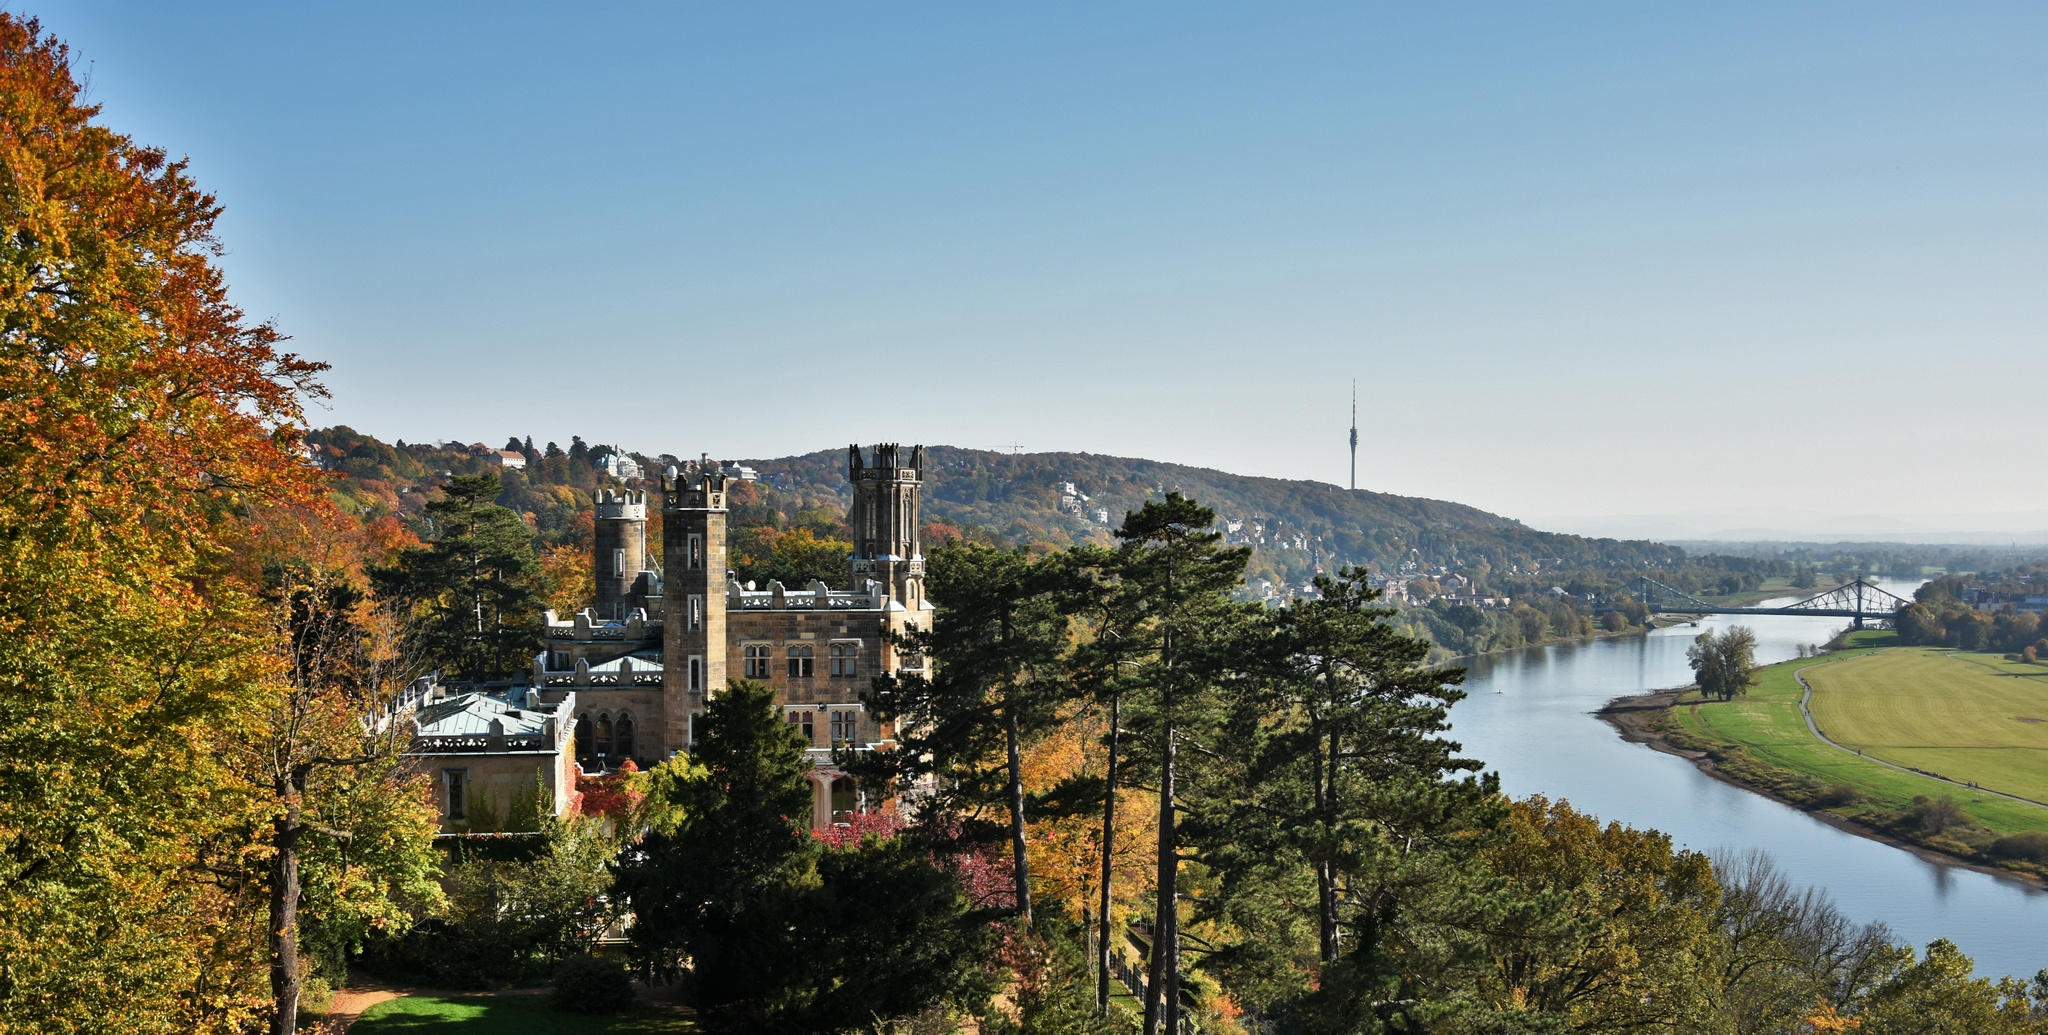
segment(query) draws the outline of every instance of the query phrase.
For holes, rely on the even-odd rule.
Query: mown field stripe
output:
[[[1896,763],[1840,744],[1829,738],[1819,727],[1809,708],[1813,690],[1804,673],[1819,665],[1810,665],[1794,670],[1793,675],[1803,690],[1799,706],[1809,732],[1821,742],[1849,754],[1894,769],[1951,784],[1961,788],[1990,794],[2031,805],[2048,808],[2047,803],[1986,787],[1981,784],[1955,780],[1943,775]],[[1872,653],[1881,654],[1893,648],[1885,648]]]

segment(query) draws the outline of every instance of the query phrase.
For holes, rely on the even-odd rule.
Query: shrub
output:
[[[1827,786],[1812,798],[1813,804],[1823,808],[1831,808],[1847,805],[1861,800],[1862,795],[1851,785],[1836,783]]]
[[[2029,831],[1998,838],[1989,847],[1989,854],[2000,859],[2025,861],[2048,865],[2048,832]]]
[[[331,1004],[335,993],[328,981],[316,974],[304,978],[300,994],[299,1007],[301,1017],[322,1018]]]
[[[551,1004],[558,1010],[588,1014],[619,1012],[631,1005],[635,994],[624,963],[618,959],[578,953],[565,959],[555,972]]]
[[[1940,834],[1951,827],[1967,823],[1967,817],[1950,796],[1944,795],[1937,799],[1931,799],[1923,794],[1913,799],[1913,806],[1908,812],[1908,819],[1921,831],[1930,835]]]

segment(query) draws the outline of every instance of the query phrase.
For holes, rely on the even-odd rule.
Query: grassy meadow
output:
[[[1819,727],[1834,741],[1881,759],[2040,802],[2048,802],[2048,667],[2004,662],[1993,655],[1967,654],[1944,649],[1912,647],[1810,668],[1806,675],[1815,692],[1809,706]]]
[[[697,1031],[694,1018],[645,1010],[610,1016],[591,1016],[555,1011],[543,995],[493,996],[409,996],[373,1005],[350,1029],[351,1035],[429,1035],[473,1033],[495,1035],[657,1035]]]
[[[1674,747],[1705,752],[1725,775],[1789,800],[1953,855],[2048,874],[2048,867],[1993,856],[1992,844],[2005,835],[2048,831],[2048,808],[1895,769],[1826,744],[1810,734],[1800,710],[1801,688],[1793,674],[1801,669],[1816,689],[1816,722],[1835,740],[1894,762],[2014,794],[2048,801],[2048,724],[2019,721],[2048,715],[2048,667],[2007,663],[1994,656],[1898,647],[1894,633],[1869,631],[1853,634],[1846,648],[1819,659],[1799,659],[1765,667],[1748,695],[1729,701],[1702,701],[1696,693],[1685,694],[1659,723],[1659,731]],[[1924,822],[1925,800],[1951,799],[1964,813],[1959,823]]]

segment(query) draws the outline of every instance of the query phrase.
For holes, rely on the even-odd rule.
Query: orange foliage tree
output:
[[[1030,825],[1030,864],[1035,894],[1073,917],[1089,918],[1097,909],[1101,881],[1102,833],[1099,813],[1092,807],[1084,811],[1044,810]],[[1101,784],[1106,764],[1106,717],[1097,709],[1076,709],[1058,728],[1029,746],[1022,755],[1026,790],[1034,796],[1055,793],[1060,789]],[[1127,787],[1119,792],[1123,802],[1113,834],[1112,923],[1119,924],[1143,905],[1151,889],[1152,874],[1147,848],[1153,834],[1150,795]]]
[[[320,394],[319,366],[281,351],[274,327],[250,322],[228,299],[213,230],[220,206],[190,180],[185,163],[93,122],[99,109],[82,102],[68,50],[31,20],[0,14],[0,385],[0,974],[0,1030],[175,1032],[241,1030],[272,1005],[264,988],[259,911],[234,908],[234,884],[209,865],[223,856],[261,860],[267,847],[244,842],[249,812],[267,807],[228,759],[281,689],[284,677],[262,609],[224,564],[251,506],[310,505],[319,494],[318,472],[299,459],[302,399]]]

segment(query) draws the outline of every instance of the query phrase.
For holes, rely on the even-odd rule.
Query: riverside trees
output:
[[[1719,633],[1702,632],[1687,651],[1687,657],[1703,696],[1729,700],[1748,691],[1755,681],[1755,654],[1756,638],[1753,630],[1740,626],[1732,626]]]

